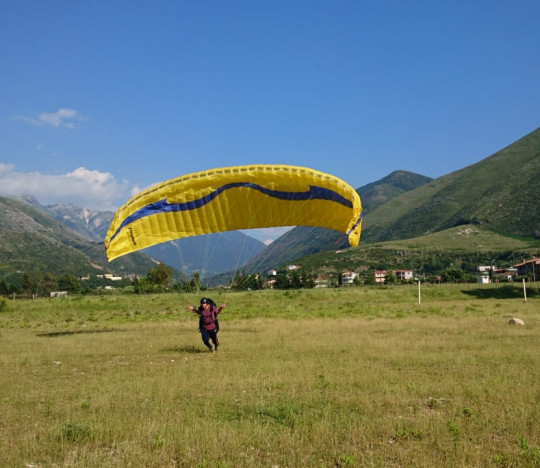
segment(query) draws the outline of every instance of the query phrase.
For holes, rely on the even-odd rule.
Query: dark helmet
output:
[[[200,303],[201,301],[201,305],[206,303],[210,303],[211,302],[208,298],[202,297]]]

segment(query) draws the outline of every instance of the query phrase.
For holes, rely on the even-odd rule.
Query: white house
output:
[[[411,270],[394,270],[393,272],[395,277],[399,280],[404,281],[412,280],[413,278],[413,271]]]
[[[354,280],[357,276],[357,272],[347,271],[343,272],[341,276],[343,285],[350,285],[354,284]]]
[[[51,291],[50,293],[50,297],[67,297],[68,293],[67,291]]]
[[[488,284],[492,282],[492,280],[490,276],[490,271],[494,271],[497,267],[494,265],[481,265],[477,267],[477,283],[484,284]]]

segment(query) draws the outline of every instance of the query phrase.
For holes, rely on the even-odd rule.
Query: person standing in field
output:
[[[212,299],[203,297],[200,302],[200,306],[197,308],[190,304],[189,309],[193,312],[198,314],[199,318],[199,330],[201,333],[203,343],[206,345],[211,352],[217,351],[219,347],[219,343],[217,335],[219,330],[219,325],[218,316],[222,310],[227,306],[224,303],[218,308]],[[214,346],[210,343],[211,340]]]

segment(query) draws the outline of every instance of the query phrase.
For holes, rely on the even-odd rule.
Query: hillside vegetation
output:
[[[24,202],[0,196],[0,274],[6,277],[21,271],[29,272],[38,270],[56,275],[67,273],[78,276],[108,273],[120,274],[126,273],[146,275],[149,269],[157,264],[148,257],[140,254],[127,256],[110,263],[107,262],[104,246],[102,242],[93,242],[53,218],[42,210]]]
[[[498,267],[509,267],[531,257],[540,256],[540,239],[522,238],[494,233],[480,226],[472,225],[464,225],[415,238],[366,244],[359,248],[318,253],[301,259],[302,270],[331,274],[336,274],[345,270],[380,269],[412,269],[417,274],[438,274],[446,268],[459,268],[474,274],[478,265],[487,265],[494,264]]]
[[[537,187],[540,176],[540,128],[507,147],[475,164],[432,181],[416,189],[394,198],[367,215],[364,220],[362,242],[366,244],[375,242],[415,237],[465,224],[480,225],[496,233],[535,238],[540,238],[540,192]]]

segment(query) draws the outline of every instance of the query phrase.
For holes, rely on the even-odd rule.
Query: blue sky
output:
[[[279,163],[306,166],[336,175],[357,188],[401,169],[436,178],[481,160],[540,127],[540,3],[536,1],[315,1],[102,1],[0,1],[0,195],[34,194],[41,203],[70,203],[101,210],[114,210],[139,190],[169,178],[214,167],[258,163]]]

